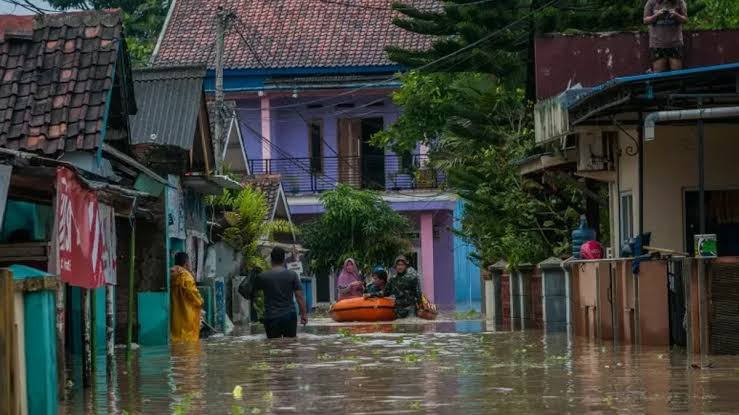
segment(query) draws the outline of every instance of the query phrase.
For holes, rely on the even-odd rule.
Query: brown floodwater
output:
[[[414,413],[443,414],[620,413],[739,413],[739,357],[709,357],[712,368],[694,369],[687,364],[685,352],[679,349],[618,346],[569,337],[563,333],[488,331],[483,322],[467,321],[454,323],[386,325],[308,326],[296,340],[267,341],[263,334],[242,333],[233,336],[210,338],[189,346],[138,349],[127,367],[122,350],[114,377],[99,375],[95,386],[84,393],[77,390],[61,409],[64,414],[277,414],[285,413],[358,414],[391,414]],[[234,396],[234,387],[241,386],[241,396]]]

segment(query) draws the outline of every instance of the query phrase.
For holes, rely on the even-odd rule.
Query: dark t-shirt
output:
[[[265,308],[265,319],[272,319],[282,317],[289,313],[295,313],[296,307],[294,299],[294,292],[298,290],[302,290],[302,285],[297,274],[295,272],[282,268],[277,268],[259,274],[255,279],[254,286],[255,291],[264,290]]]

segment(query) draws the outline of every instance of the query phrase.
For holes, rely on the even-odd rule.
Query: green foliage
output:
[[[265,196],[259,189],[247,186],[238,193],[225,191],[223,195],[216,198],[210,198],[208,201],[211,206],[217,206],[227,211],[223,214],[229,226],[224,230],[224,239],[243,253],[244,265],[247,270],[260,269],[267,269],[268,265],[265,259],[258,252],[259,243],[267,239],[271,239],[276,234],[284,234],[297,233],[297,228],[290,222],[279,220],[271,221],[267,220],[269,210]]]
[[[739,2],[731,0],[703,0],[704,8],[696,13],[691,3],[689,11],[693,16],[689,23],[689,28],[704,29],[727,29],[739,27]]]
[[[320,199],[325,209],[325,213],[302,228],[304,246],[310,250],[311,266],[316,272],[328,272],[332,268],[339,268],[347,257],[353,257],[365,271],[377,264],[390,264],[397,255],[408,251],[410,247],[408,236],[410,229],[407,219],[395,211],[374,192],[358,190],[345,185],[339,185],[336,189],[322,194]]]
[[[156,43],[160,31],[166,18],[170,0],[49,0],[49,5],[58,10],[80,9],[87,10],[97,10],[115,8],[120,8],[123,13],[124,27],[129,54],[134,65],[146,65]]]

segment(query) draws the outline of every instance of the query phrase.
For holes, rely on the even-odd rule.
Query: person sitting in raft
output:
[[[345,259],[345,261],[341,272],[337,280],[338,296],[338,301],[350,298],[360,297],[363,295],[364,287],[363,279],[359,273],[356,262],[351,258]]]
[[[409,266],[407,258],[402,255],[396,258],[395,263],[396,276],[388,281],[386,292],[395,298],[396,308],[396,313],[399,318],[405,318],[409,316],[415,315],[416,305],[421,297],[420,280],[418,273],[414,268]]]
[[[371,283],[367,287],[365,291],[364,298],[376,297],[384,297],[387,284],[388,280],[388,276],[385,268],[381,266],[378,266],[373,269],[371,276]]]

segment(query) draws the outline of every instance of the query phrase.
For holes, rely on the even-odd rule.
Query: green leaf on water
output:
[[[420,361],[420,356],[416,354],[411,353],[404,356],[403,359],[405,363],[415,363],[419,361]]]
[[[245,415],[246,413],[246,412],[245,408],[242,407],[237,405],[233,405],[232,408],[232,412],[231,410],[232,415]]]
[[[410,409],[413,410],[420,410],[422,407],[422,405],[420,401],[414,401],[410,402]]]

